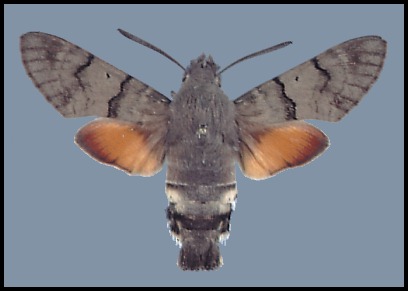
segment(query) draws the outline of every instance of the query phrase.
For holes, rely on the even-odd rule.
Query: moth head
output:
[[[192,60],[190,64],[185,71],[184,77],[183,78],[183,82],[192,81],[204,81],[214,83],[219,86],[221,86],[220,76],[217,75],[217,71],[219,70],[219,66],[216,64],[211,56],[207,57],[203,54],[194,60]]]

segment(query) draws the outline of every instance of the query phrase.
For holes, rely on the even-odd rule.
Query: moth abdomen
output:
[[[236,198],[236,183],[213,185],[195,185],[179,184],[168,182],[166,184],[166,192],[170,203],[167,209],[167,214],[168,224],[171,233],[181,247],[178,263],[179,267],[184,270],[210,270],[218,268],[222,265],[222,259],[219,250],[219,242],[228,238],[230,227],[230,219],[234,206]]]
[[[210,270],[219,268],[222,264],[222,258],[219,249],[219,242],[228,237],[229,231],[229,224],[232,208],[225,213],[217,215],[206,215],[182,214],[178,212],[174,203],[171,203],[167,210],[167,217],[169,221],[169,226],[171,233],[181,247],[178,262],[179,267],[184,270]],[[195,207],[204,209],[209,206],[208,203],[203,202],[201,208],[198,203]]]

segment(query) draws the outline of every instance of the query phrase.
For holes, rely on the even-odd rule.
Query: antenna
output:
[[[181,68],[182,68],[185,73],[186,69],[178,62],[172,57],[165,52],[153,45],[148,42],[121,29],[118,29],[119,32],[126,37],[142,45],[159,53],[167,58],[176,64]]]
[[[259,51],[248,55],[243,57],[232,63],[217,73],[217,76],[221,75],[224,72],[228,69],[237,64],[245,60],[261,55],[268,53],[287,46],[292,43],[291,41],[287,41],[273,46]]]

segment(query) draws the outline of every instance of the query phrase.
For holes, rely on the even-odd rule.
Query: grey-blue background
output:
[[[5,286],[124,286],[175,285],[206,286],[210,285],[333,286],[403,286],[403,5],[338,5],[204,6],[123,5],[95,6],[5,5],[5,178]],[[232,215],[232,235],[222,250],[225,265],[216,272],[182,272],[175,266],[179,250],[168,234],[164,210],[167,205],[164,189],[165,169],[152,178],[130,177],[118,170],[96,163],[75,146],[73,139],[77,129],[92,118],[64,119],[48,104],[26,75],[20,59],[19,36],[27,31],[43,31],[60,36],[84,48],[169,96],[171,90],[179,90],[182,74],[179,68],[158,54],[128,40],[117,32],[116,28],[123,28],[157,45],[185,65],[203,52],[212,54],[216,62],[222,67],[244,55],[283,41],[292,40],[294,44],[284,49],[240,64],[223,75],[223,89],[231,99],[340,42],[363,35],[376,34],[388,41],[388,56],[379,80],[358,107],[339,123],[312,122],[330,137],[331,145],[327,152],[307,166],[286,171],[268,180],[252,182],[237,171],[239,196],[236,210]]]

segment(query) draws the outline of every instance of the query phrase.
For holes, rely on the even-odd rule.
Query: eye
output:
[[[215,79],[215,84],[220,87],[221,87],[221,78],[218,76],[216,76]]]

